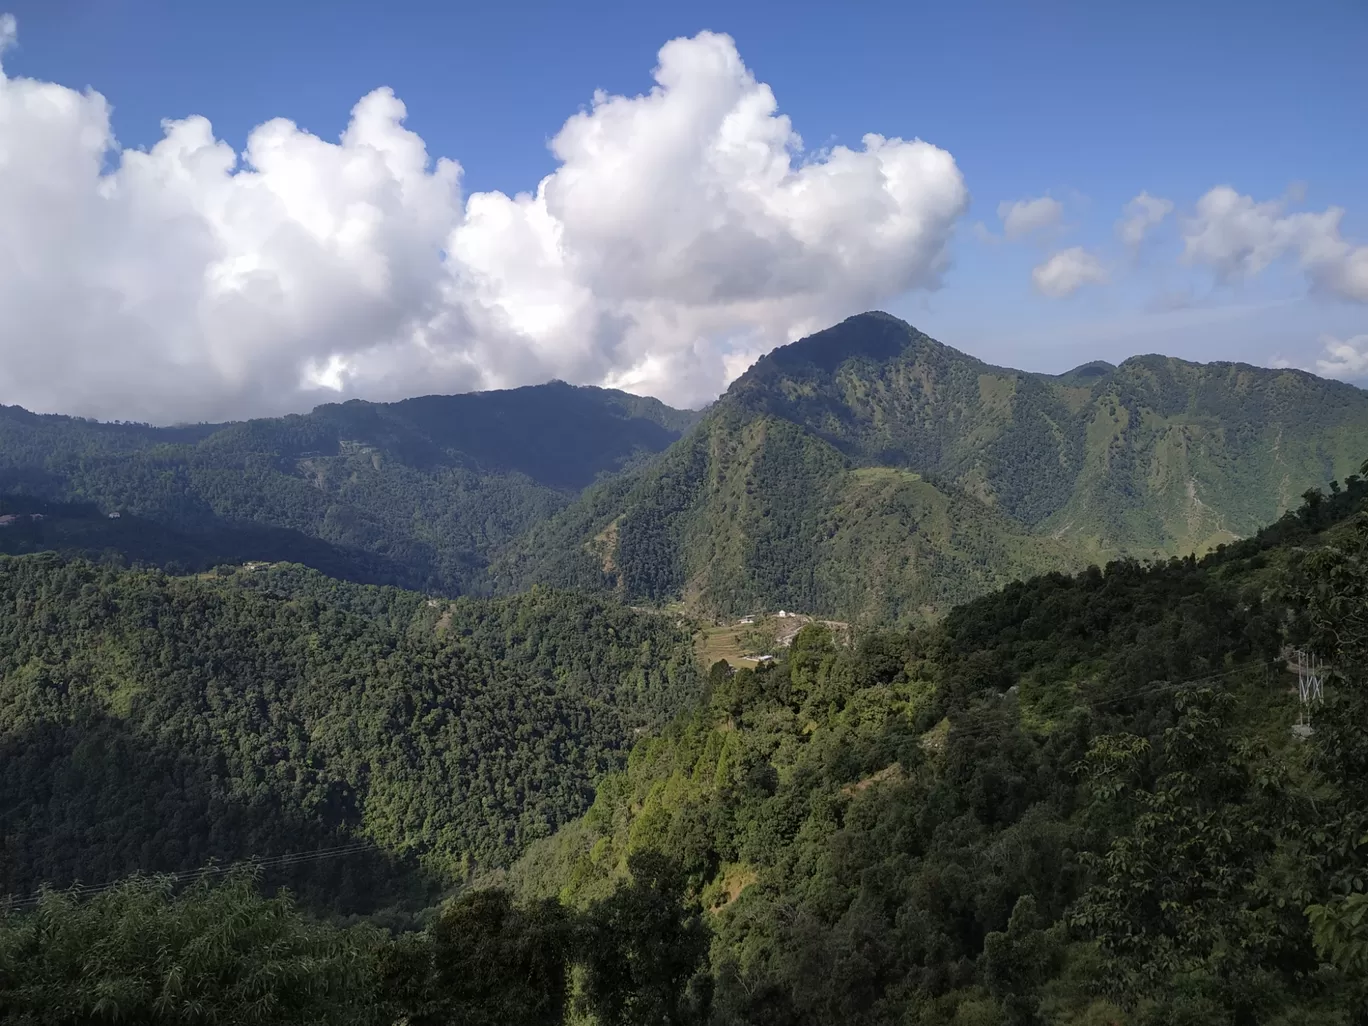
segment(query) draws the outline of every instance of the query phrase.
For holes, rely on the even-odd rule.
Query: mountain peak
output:
[[[933,340],[899,318],[881,311],[871,311],[852,316],[833,326],[776,349],[758,361],[738,382],[769,377],[776,374],[790,375],[796,372],[809,371],[831,374],[842,364],[853,358],[864,358],[881,363],[895,358],[913,344],[936,344]]]
[[[1090,385],[1113,374],[1117,370],[1117,366],[1102,360],[1096,360],[1085,363],[1058,375],[1042,375],[1060,382],[1076,385]]]

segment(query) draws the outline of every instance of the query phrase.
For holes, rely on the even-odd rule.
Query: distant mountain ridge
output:
[[[335,577],[451,595],[513,593],[538,582],[616,595],[629,603],[681,603],[695,612],[728,614],[783,607],[873,623],[932,616],[1020,577],[1126,556],[1152,558],[1202,551],[1250,533],[1296,504],[1305,489],[1353,472],[1368,441],[1368,392],[1302,372],[1144,355],[1113,364],[1095,360],[1057,376],[994,366],[954,349],[886,314],[869,312],[785,346],[756,361],[706,412],[681,411],[628,393],[556,383],[497,392],[323,405],[308,414],[227,424],[163,428],[94,422],[0,407],[0,514],[46,513],[0,525],[0,552],[61,551],[99,559],[108,554],[183,571],[256,559],[302,562]]]
[[[670,446],[699,416],[626,392],[553,383],[503,391],[423,397],[392,403],[347,402],[320,406],[308,414],[232,423],[159,428],[133,424],[106,424],[0,406],[0,513],[49,510],[54,515],[39,525],[0,533],[0,552],[55,548],[94,556],[111,549],[132,558],[190,569],[253,558],[303,561],[336,576],[373,583],[391,583],[449,593],[479,590],[488,554],[562,507],[600,476],[619,472]],[[112,510],[122,513],[117,525],[103,519]]]
[[[935,613],[1019,576],[1118,556],[1155,557],[1203,550],[1252,532],[1295,504],[1303,490],[1354,470],[1368,438],[1368,392],[1302,372],[1224,363],[1197,364],[1161,356],[1136,356],[1116,366],[1097,361],[1056,376],[998,368],[946,346],[890,315],[870,312],[776,350],[741,376],[694,430],[648,469],[596,487],[548,523],[536,526],[514,554],[496,564],[496,578],[507,588],[538,580],[615,589],[630,599],[682,600],[699,609],[732,613],[781,606],[875,620]]]

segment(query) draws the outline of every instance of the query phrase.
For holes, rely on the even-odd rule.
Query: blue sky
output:
[[[928,141],[952,154],[972,201],[955,225],[940,289],[887,297],[881,304],[949,343],[996,362],[1046,371],[1141,352],[1314,366],[1326,335],[1345,340],[1368,333],[1368,307],[1350,290],[1318,287],[1287,249],[1265,269],[1220,278],[1215,262],[1181,263],[1180,225],[1204,193],[1223,184],[1259,203],[1284,200],[1279,215],[1341,207],[1340,237],[1354,248],[1368,241],[1368,7],[1359,0],[1300,3],[978,3],[467,5],[242,0],[231,5],[115,0],[10,0],[0,5],[18,18],[18,44],[3,58],[6,74],[98,90],[113,105],[112,130],[124,148],[148,148],[162,139],[161,119],[205,115],[219,138],[241,151],[253,126],[282,115],[325,140],[336,140],[358,98],[389,85],[407,106],[406,126],[425,141],[429,155],[459,160],[464,191],[527,192],[558,165],[547,143],[599,90],[633,97],[648,90],[661,44],[706,29],[729,34],[754,78],[768,85],[809,152],[837,143],[857,147],[864,132]],[[1053,253],[1079,245],[1100,263],[1107,280],[1054,299],[1033,286],[1032,269]],[[1003,241],[999,203],[1046,196],[1062,203],[1058,223],[1018,241]],[[1135,249],[1116,238],[1124,204],[1143,191],[1171,201],[1175,210]]]

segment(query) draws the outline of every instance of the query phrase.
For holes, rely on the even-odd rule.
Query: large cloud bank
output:
[[[650,93],[632,97],[599,94],[551,140],[558,167],[529,194],[461,193],[459,164],[430,158],[423,140],[403,127],[404,105],[382,88],[359,101],[339,142],[324,142],[283,119],[261,124],[238,155],[199,117],[167,123],[163,139],[146,151],[118,150],[105,97],[42,81],[0,77],[0,402],[101,417],[167,422],[271,414],[351,394],[376,398],[564,380],[615,385],[687,405],[711,398],[758,354],[816,327],[910,290],[935,287],[946,262],[946,244],[969,198],[952,155],[925,142],[866,135],[860,147],[806,153],[768,86],[756,81],[728,36],[706,33],[664,45]],[[15,35],[13,19],[0,19],[0,48]]]

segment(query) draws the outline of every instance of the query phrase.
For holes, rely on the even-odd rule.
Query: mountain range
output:
[[[959,606],[934,624],[850,633],[809,622],[775,658],[750,668],[716,662],[701,675],[680,618],[541,587],[511,600],[449,599],[339,582],[299,566],[225,568],[191,578],[40,554],[0,558],[0,887],[18,898],[0,905],[0,1020],[22,1024],[143,1022],[697,1026],[1161,1026],[1358,1026],[1368,1005],[1368,790],[1368,620],[1368,483],[1357,476],[1210,556],[1037,576]],[[1325,660],[1320,701],[1301,700],[1308,655]],[[223,859],[252,862],[220,878]]]
[[[135,424],[109,424],[0,407],[0,514],[43,514],[43,521],[26,520],[0,535],[0,551],[19,552],[51,548],[96,557],[112,551],[131,559],[187,571],[252,560],[301,562],[346,580],[400,585],[450,595],[480,591],[487,556],[560,509],[600,476],[617,473],[670,446],[699,416],[626,393],[554,382],[543,386],[450,396],[429,396],[388,404],[357,401],[320,406],[308,414],[236,423],[159,428]]]
[[[1140,356],[1116,366],[1094,362],[1057,377],[991,366],[934,340],[890,315],[864,314],[766,355],[736,381],[693,430],[648,467],[601,483],[532,532],[499,565],[515,583],[546,579],[577,586],[614,588],[631,600],[684,600],[689,607],[726,613],[787,607],[877,622],[938,613],[1014,578],[1121,557],[1156,558],[1205,551],[1248,534],[1299,502],[1303,490],[1356,470],[1368,428],[1368,392],[1298,371]]]
[[[485,394],[323,405],[306,416],[156,429],[0,409],[0,896],[0,1020],[23,1024],[119,1022],[755,1026],[1361,1025],[1368,1005],[1368,681],[1368,393],[1299,372],[1144,356],[1048,376],[989,366],[882,314],[864,314],[765,356],[705,412],[563,383]],[[780,607],[818,616],[707,619]]]
[[[1014,579],[1124,557],[1152,559],[1205,551],[1249,534],[1297,503],[1303,490],[1354,471],[1368,430],[1368,392],[1299,371],[1141,356],[1049,376],[987,365],[883,313],[867,313],[777,350],[759,360],[706,412],[681,411],[622,392],[563,384],[380,404],[358,401],[320,406],[309,414],[231,424],[165,428],[93,422],[0,408],[0,514],[43,513],[0,530],[0,552],[55,548],[96,558],[111,554],[185,571],[253,560],[301,562],[346,580],[394,584],[442,595],[515,593],[537,582],[614,594],[631,603],[671,604],[706,615],[789,608],[873,623],[928,618]]]

